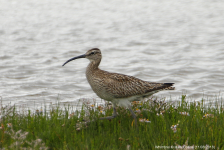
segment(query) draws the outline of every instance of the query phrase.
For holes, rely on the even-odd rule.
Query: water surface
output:
[[[224,81],[223,71],[224,67],[224,1],[212,0],[151,0],[147,1],[143,0],[126,0],[122,1],[116,0],[111,1],[95,0],[37,0],[0,0],[0,90],[0,94],[3,104],[11,103],[16,105],[41,106],[44,104],[54,104],[59,101],[66,104],[73,104],[79,100],[85,98],[90,99],[95,98],[98,102],[102,102],[92,91],[85,77],[85,69],[88,64],[88,60],[82,59],[71,62],[63,67],[61,66],[64,62],[72,57],[84,54],[88,49],[96,47],[101,49],[103,57],[100,68],[105,70],[134,76],[144,80],[156,82],[175,82],[176,91],[166,91],[155,94],[156,96],[174,100],[180,100],[180,95],[185,94],[189,97],[188,101],[200,100],[201,98],[212,99],[223,95]]]

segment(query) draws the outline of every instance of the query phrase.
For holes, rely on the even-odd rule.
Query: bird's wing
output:
[[[144,95],[153,91],[155,91],[165,89],[173,85],[173,83],[160,83],[150,82],[144,81],[134,77],[126,75],[114,73],[111,73],[107,72],[107,76],[106,87],[105,87],[107,92],[112,94],[115,98],[123,98],[132,96],[137,95]],[[110,88],[107,88],[108,87]]]

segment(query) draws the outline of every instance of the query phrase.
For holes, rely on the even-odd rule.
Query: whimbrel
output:
[[[92,89],[100,98],[105,100],[107,101],[111,101],[113,105],[113,115],[111,116],[100,118],[101,119],[112,119],[116,117],[116,115],[117,117],[115,105],[123,106],[129,109],[132,115],[135,120],[135,123],[137,123],[136,115],[135,114],[131,108],[131,102],[134,101],[138,101],[142,100],[147,97],[162,90],[174,90],[174,87],[171,86],[175,83],[159,83],[144,81],[132,76],[125,75],[116,73],[112,73],[99,69],[98,67],[101,61],[102,57],[100,49],[96,48],[94,48],[89,50],[84,54],[70,59],[63,64],[63,66],[69,62],[76,59],[82,58],[86,58],[90,60],[90,62],[86,70],[86,77]]]

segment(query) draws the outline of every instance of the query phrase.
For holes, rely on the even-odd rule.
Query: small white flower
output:
[[[180,124],[175,124],[177,125],[172,125],[171,128],[175,134],[177,131],[177,126]]]
[[[187,116],[189,116],[191,115],[187,112],[179,112],[179,114]]]
[[[152,121],[148,121],[150,120],[143,118],[145,119],[139,118],[139,122],[143,122],[150,123]]]
[[[11,123],[7,123],[7,127],[10,128],[12,127],[12,124]]]

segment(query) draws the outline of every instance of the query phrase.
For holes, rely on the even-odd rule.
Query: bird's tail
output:
[[[174,83],[164,83],[165,87],[166,86],[168,87],[163,90],[175,90],[175,87],[172,87]]]

